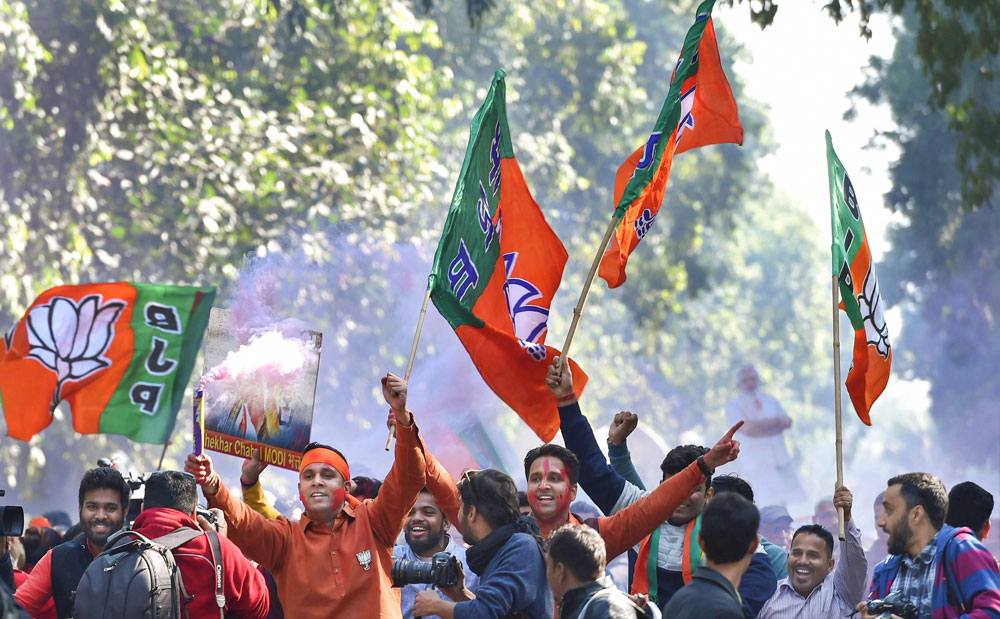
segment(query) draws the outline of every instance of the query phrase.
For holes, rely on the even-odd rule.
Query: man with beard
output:
[[[194,475],[211,507],[221,508],[227,521],[229,538],[250,558],[261,564],[274,576],[285,616],[297,619],[319,619],[333,617],[401,617],[399,593],[391,588],[391,554],[406,514],[425,483],[425,462],[422,442],[406,404],[407,382],[391,373],[382,379],[383,395],[399,421],[394,463],[375,499],[361,501],[347,493],[351,478],[347,461],[338,450],[315,442],[306,446],[301,463],[298,488],[306,512],[298,522],[281,517],[269,519],[254,511],[224,486],[208,455],[188,455],[186,470]]]
[[[404,537],[406,543],[396,545],[394,551],[394,559],[429,562],[437,552],[446,552],[456,557],[462,564],[466,564],[466,549],[452,538],[447,532],[450,527],[449,519],[435,501],[431,491],[425,488],[418,496],[416,502],[409,512],[404,523]],[[401,590],[403,619],[412,619],[414,600],[419,592],[433,588],[431,584],[420,583],[406,584]],[[465,582],[468,589],[474,593],[478,587],[479,579],[475,573],[467,570]],[[428,615],[424,619],[434,619],[437,615]]]
[[[861,532],[851,518],[852,495],[846,487],[841,486],[835,492],[833,500],[834,507],[844,507],[846,540],[840,545],[839,560],[834,560],[833,535],[820,524],[803,525],[794,533],[787,560],[787,577],[780,581],[776,593],[765,603],[759,615],[760,619],[792,619],[798,617],[807,617],[811,619],[838,619],[847,615],[864,598],[867,566],[861,542]]]
[[[712,469],[702,468],[705,480],[693,486],[668,518],[664,519],[629,555],[631,575],[630,592],[647,594],[662,610],[673,594],[690,581],[702,558],[697,539],[701,515],[713,493],[710,486]],[[558,402],[562,435],[568,448],[580,459],[580,484],[600,510],[611,517],[652,494],[614,470],[601,452],[587,418],[583,415],[573,391],[571,372],[560,372],[560,359],[556,358],[548,370],[546,385]],[[746,616],[755,617],[763,605],[776,589],[777,579],[766,553],[761,552],[752,557],[748,568],[740,581],[739,592]],[[663,475],[661,485],[669,483],[676,475],[682,475],[695,464],[701,467],[711,450],[697,445],[681,445],[669,451],[661,464]],[[730,432],[734,432],[740,425],[739,420]]]
[[[71,616],[73,611],[72,598],[84,572],[95,556],[101,552],[110,535],[122,528],[129,500],[130,488],[116,469],[102,467],[89,470],[84,474],[80,484],[78,497],[80,522],[84,535],[57,546],[45,554],[15,593],[15,599],[33,616],[37,616],[49,600],[54,600],[57,616],[61,619]]]
[[[1000,617],[1000,573],[990,553],[967,528],[954,528],[944,523],[948,507],[948,498],[942,481],[929,473],[907,473],[889,479],[877,525],[888,533],[888,558],[876,567],[868,600],[880,600],[894,592],[917,607],[919,617]],[[863,619],[875,619],[867,610],[868,601],[857,605]]]
[[[519,514],[516,487],[509,475],[494,469],[466,472],[459,483],[459,525],[465,541],[472,546],[467,552],[467,567],[480,576],[479,589],[473,594],[461,578],[457,585],[443,590],[453,601],[443,600],[435,592],[423,591],[416,596],[413,610],[414,616],[438,615],[446,619],[496,618],[513,616],[528,619],[551,619],[554,603],[547,582],[540,538],[533,520]]]

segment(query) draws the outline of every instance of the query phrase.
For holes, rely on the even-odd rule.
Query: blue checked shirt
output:
[[[902,559],[899,571],[891,586],[891,592],[899,591],[904,599],[910,601],[918,607],[918,616],[922,619],[931,617],[932,599],[937,563],[937,544],[936,535],[915,558],[905,554]]]

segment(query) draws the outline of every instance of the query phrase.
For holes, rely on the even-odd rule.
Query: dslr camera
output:
[[[885,598],[881,600],[868,600],[866,612],[871,615],[876,616],[887,614],[893,614],[904,619],[918,619],[918,614],[919,610],[915,604],[903,598],[899,592],[893,592]]]
[[[24,515],[23,508],[19,506],[0,506],[0,537],[19,537],[23,534],[24,522]],[[0,497],[5,496],[5,490],[0,489]]]
[[[413,561],[401,558],[394,561],[391,573],[394,587],[401,587],[411,584],[425,583],[438,587],[450,587],[459,583],[459,571],[458,562],[455,556],[447,552],[437,552],[429,562],[421,561]]]

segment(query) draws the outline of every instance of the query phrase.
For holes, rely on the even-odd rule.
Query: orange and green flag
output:
[[[429,279],[432,301],[457,334],[487,385],[527,423],[544,442],[552,439],[559,428],[557,403],[544,384],[547,368],[559,351],[544,345],[551,301],[560,283],[567,253],[531,196],[512,148],[505,107],[505,72],[497,70],[485,100],[472,121],[470,140]],[[575,390],[580,394],[588,377],[571,361]]]
[[[613,289],[624,283],[628,258],[651,227],[662,203],[674,155],[705,145],[734,142],[742,145],[743,133],[738,116],[738,109],[729,84],[723,70],[711,14],[715,0],[707,0],[698,7],[696,19],[686,35],[681,54],[671,78],[668,94],[649,139],[620,166],[615,179],[614,198],[616,206],[615,217],[620,219],[613,238],[601,261],[598,273]]]
[[[852,365],[847,375],[846,384],[848,392],[859,418],[867,425],[871,425],[869,413],[872,405],[884,389],[889,379],[892,354],[877,277],[855,192],[844,166],[834,151],[831,136],[827,130],[826,138],[833,237],[832,241],[833,275],[838,277],[841,296],[840,308],[846,313],[855,331]]]
[[[165,443],[171,431],[194,364],[215,295],[215,288],[159,285],[119,282],[55,287],[41,294],[0,342],[0,402],[9,437],[26,441],[52,423],[54,409],[64,400],[69,406],[75,431],[84,434],[105,433],[125,435],[138,442]]]

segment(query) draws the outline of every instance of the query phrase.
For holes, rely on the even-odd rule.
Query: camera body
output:
[[[915,604],[905,599],[898,592],[894,592],[882,600],[874,600],[868,601],[866,611],[868,614],[876,616],[887,613],[896,615],[904,619],[917,619],[919,610]]]
[[[211,524],[218,530],[218,518],[216,514],[208,509],[199,505],[196,509],[196,514],[203,517]]]
[[[455,556],[447,552],[438,552],[432,558],[430,562],[420,561],[413,561],[401,558],[394,561],[391,573],[394,587],[401,587],[411,584],[430,584],[437,587],[450,587],[459,583],[460,574],[457,560]]]
[[[0,537],[19,537],[23,534],[24,524],[24,515],[23,508],[19,506],[0,506]],[[5,490],[0,490],[0,497],[5,496]]]

